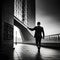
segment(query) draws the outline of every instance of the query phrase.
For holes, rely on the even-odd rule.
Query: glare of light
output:
[[[54,57],[52,56],[56,55],[57,52],[55,51],[57,50],[45,48],[41,48],[40,52],[41,50],[41,55],[44,57]]]
[[[21,60],[21,50],[22,52],[21,48],[21,44],[17,44],[17,46],[15,46],[15,49],[13,54],[14,60],[18,60],[20,57]],[[18,57],[19,55],[19,58]]]
[[[18,27],[14,26],[14,41],[12,41],[17,43],[18,42],[22,42],[22,40],[20,30]],[[16,46],[15,43],[14,46]]]

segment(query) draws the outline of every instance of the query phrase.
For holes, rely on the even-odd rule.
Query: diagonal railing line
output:
[[[12,17],[13,15],[14,20],[15,19],[20,23],[26,27],[28,26],[26,25],[25,25],[23,21],[19,21],[21,20],[19,19],[15,16],[13,14],[9,13]]]

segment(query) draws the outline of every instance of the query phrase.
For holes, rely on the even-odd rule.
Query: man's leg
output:
[[[36,37],[36,44],[38,48],[38,41]]]
[[[39,40],[40,39],[36,38],[36,43],[38,50],[39,53],[40,51]]]
[[[41,39],[40,37],[39,43],[39,47],[41,47]]]
[[[41,39],[39,37],[38,42],[38,52],[40,52],[41,43]]]
[[[38,41],[36,39],[36,44],[38,48]]]

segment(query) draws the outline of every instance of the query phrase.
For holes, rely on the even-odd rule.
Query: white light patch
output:
[[[14,41],[13,42],[15,43],[22,42],[22,40],[20,30],[18,27],[14,26]],[[15,47],[15,44],[14,45]]]

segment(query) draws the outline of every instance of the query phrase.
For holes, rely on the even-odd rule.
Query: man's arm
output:
[[[34,28],[29,28],[28,26],[28,29],[32,31],[36,29]]]

